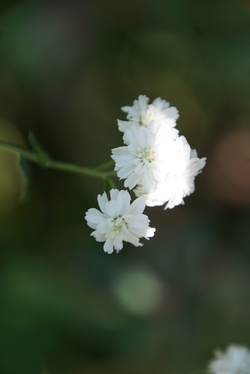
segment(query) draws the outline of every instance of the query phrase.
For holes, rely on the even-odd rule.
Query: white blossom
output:
[[[212,374],[250,374],[250,351],[247,347],[236,345],[232,345],[227,348],[225,352],[219,351],[215,352],[215,358],[209,363],[208,368],[208,372]]]
[[[143,127],[139,128],[132,126],[125,131],[125,136],[127,141],[127,145],[113,149],[112,150],[112,157],[115,161],[115,170],[120,179],[125,179],[124,186],[132,190],[137,185],[141,185],[147,191],[151,191],[156,189],[159,183],[164,183],[166,171],[166,161],[170,156],[171,143],[177,136],[175,129],[159,126],[159,123],[152,121],[147,128]]]
[[[139,240],[140,238],[144,238],[148,239],[154,235],[155,229],[148,226],[150,222],[146,215],[142,214],[145,208],[145,202],[144,198],[138,198],[131,204],[131,199],[130,195],[127,191],[123,190],[112,189],[110,192],[110,201],[104,191],[103,195],[98,195],[98,202],[100,210],[92,208],[87,211],[85,216],[88,226],[94,230],[91,235],[99,242],[104,242],[104,251],[110,254],[115,250],[118,253],[123,247],[123,241],[129,242],[137,247],[142,245]]]
[[[180,204],[184,204],[184,198],[194,192],[195,188],[194,180],[196,175],[201,172],[201,169],[205,166],[206,158],[199,159],[196,150],[192,150],[185,137],[181,136],[176,139],[171,145],[171,150],[169,153],[169,158],[166,162],[165,167],[165,177],[164,181],[159,183],[155,189],[149,190],[145,189],[143,185],[138,185],[134,191],[137,196],[144,196],[146,201],[146,205],[153,206],[166,204],[164,208],[172,208]]]
[[[140,95],[137,101],[135,100],[133,106],[126,106],[121,109],[127,113],[127,121],[118,121],[119,130],[124,133],[123,138],[125,145],[112,150],[112,157],[115,162],[115,169],[119,178],[124,180],[124,186],[134,191],[137,197],[144,196],[147,206],[165,205],[165,208],[172,208],[180,204],[184,204],[184,198],[194,192],[195,188],[195,176],[200,173],[206,163],[206,158],[198,158],[196,150],[192,150],[185,137],[180,135],[176,127],[176,120],[179,116],[177,109],[169,106],[170,104],[160,98],[155,99],[152,104],[148,104],[149,98],[144,95]]]
[[[156,98],[152,103],[153,104],[148,104],[149,98],[144,95],[139,95],[138,100],[134,100],[133,106],[125,106],[121,108],[127,115],[127,121],[118,120],[118,127],[121,132],[125,132],[132,124],[139,128],[142,127],[146,127],[153,121],[159,122],[163,125],[173,127],[176,125],[176,120],[179,116],[178,111],[175,107],[170,107],[170,103],[160,98]]]

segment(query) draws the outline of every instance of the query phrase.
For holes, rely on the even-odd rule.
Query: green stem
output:
[[[97,170],[85,167],[81,167],[76,165],[62,162],[59,161],[49,160],[45,165],[46,168],[48,168],[78,174],[92,177],[100,179],[106,179],[108,178],[116,175],[117,174],[113,171],[102,172]]]
[[[95,169],[84,167],[79,166],[72,164],[54,160],[48,158],[45,162],[41,162],[41,161],[34,152],[30,151],[18,146],[4,142],[0,142],[0,149],[6,150],[12,152],[19,154],[22,157],[45,168],[63,171],[77,174],[110,181],[110,178],[116,175],[115,171],[110,171],[102,172]]]
[[[107,178],[106,180],[108,184],[111,188],[116,188],[116,186],[112,179],[111,178]]]
[[[114,165],[114,161],[112,159],[110,160],[110,159],[103,162],[101,162],[91,167],[91,169],[100,170],[101,170],[105,169],[109,167],[113,167]]]
[[[38,160],[36,154],[23,148],[22,147],[11,144],[4,142],[0,142],[0,149],[6,150],[12,152],[17,153],[24,158],[32,162],[37,163],[38,163]]]

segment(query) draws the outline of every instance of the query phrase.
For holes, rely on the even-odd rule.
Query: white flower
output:
[[[121,132],[125,132],[132,124],[138,127],[146,127],[153,121],[159,122],[163,125],[173,127],[176,125],[176,120],[179,116],[178,111],[175,107],[170,107],[170,103],[165,101],[160,98],[156,98],[152,103],[153,104],[148,104],[149,98],[144,95],[140,95],[137,100],[134,101],[133,106],[125,106],[121,108],[127,115],[128,121],[124,121],[118,120],[118,127]]]
[[[236,345],[232,345],[227,348],[225,352],[217,351],[215,354],[216,357],[209,363],[208,368],[209,373],[214,374],[250,374],[250,350],[245,347]]]
[[[184,198],[194,192],[195,188],[194,180],[197,174],[199,174],[206,163],[206,158],[199,159],[196,150],[192,150],[185,137],[179,135],[179,131],[175,128],[176,120],[179,116],[177,109],[169,106],[170,104],[160,98],[155,99],[152,104],[148,104],[149,98],[142,95],[135,101],[132,107],[128,106],[122,108],[127,114],[127,121],[118,121],[119,130],[124,132],[123,138],[125,145],[112,150],[112,157],[115,162],[115,169],[119,178],[124,180],[124,186],[134,191],[137,197],[143,196],[148,206],[165,205],[165,208],[172,208],[180,204],[184,204]]]
[[[139,184],[147,191],[151,191],[156,189],[159,183],[164,182],[166,171],[166,161],[169,157],[169,151],[171,147],[171,143],[176,137],[178,133],[173,129],[160,126],[158,122],[152,121],[147,128],[143,127],[139,128],[132,126],[125,131],[125,136],[128,144],[124,146],[112,149],[112,157],[115,162],[115,170],[120,179],[125,179],[124,186],[132,189]]]
[[[142,214],[145,208],[145,202],[143,198],[138,198],[130,205],[131,198],[128,192],[123,190],[112,189],[110,193],[111,200],[109,201],[105,192],[101,195],[98,195],[98,201],[101,212],[93,207],[86,212],[85,218],[89,227],[95,230],[91,234],[99,242],[104,242],[104,251],[110,254],[115,250],[118,253],[123,247],[123,241],[129,242],[137,247],[142,245],[138,239],[145,237],[144,238],[148,239],[154,235],[155,229],[150,227],[149,226],[149,220],[146,215]]]
[[[166,204],[165,208],[172,208],[180,204],[184,204],[184,197],[189,195],[194,192],[195,188],[194,182],[196,174],[200,173],[206,162],[206,158],[198,159],[196,150],[192,150],[184,136],[181,136],[171,143],[169,157],[165,165],[165,178],[163,182],[159,183],[154,190],[149,191],[142,185],[138,185],[134,191],[137,196],[144,196],[146,201],[146,205],[153,206]]]

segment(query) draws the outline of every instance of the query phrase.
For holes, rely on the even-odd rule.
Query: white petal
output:
[[[150,190],[153,189],[155,184],[153,180],[152,181],[151,173],[146,169],[148,168],[145,168],[145,172],[143,176],[142,175],[141,183],[146,190]]]
[[[97,225],[96,230],[97,231],[101,234],[104,235],[106,234],[110,226],[111,226],[110,221],[113,221],[109,218],[102,222]]]
[[[139,95],[138,100],[139,106],[142,108],[140,109],[146,110],[148,104],[149,98],[145,95]]]
[[[107,195],[105,191],[102,196],[101,194],[100,196],[100,193],[97,198],[99,206],[101,210],[105,215],[106,213],[106,205],[108,201]]]
[[[111,239],[107,239],[105,243],[104,244],[104,248],[103,246],[104,252],[105,252],[109,254],[113,253],[113,241]]]
[[[154,236],[156,229],[154,228],[148,227],[147,230],[145,237],[147,239],[148,239]]]
[[[144,245],[139,241],[138,237],[134,236],[133,233],[132,233],[128,230],[127,229],[124,235],[124,241],[128,242],[132,244],[137,247],[140,246]]]
[[[117,189],[112,189],[111,188],[110,193],[111,200],[116,200],[119,193],[119,190]]]
[[[123,241],[121,237],[119,236],[118,236],[115,241],[114,248],[116,251],[117,252],[119,252],[123,247]]]
[[[135,131],[134,132],[133,127],[130,128],[127,129],[129,130],[126,130],[124,134],[126,138],[126,142],[127,141],[129,145],[130,143],[136,145],[138,144],[137,139],[137,135]]]
[[[136,199],[135,199],[133,203],[131,204],[130,208],[129,213],[135,215],[142,214],[145,208],[145,199],[144,197],[140,197]]]
[[[124,132],[129,128],[131,124],[130,123],[129,121],[118,120],[118,127],[119,131]]]
[[[135,216],[128,220],[128,228],[131,233],[135,236],[139,238],[147,236],[146,235],[149,223],[149,220],[147,216],[142,214],[141,215]]]
[[[108,202],[106,206],[107,213],[109,217],[114,218],[118,217],[121,213],[122,207],[114,200],[112,200]]]
[[[104,242],[106,240],[105,235],[100,233],[100,232],[96,230],[97,231],[92,232],[91,235],[92,236],[94,237],[97,242]]]
[[[128,176],[134,172],[134,168],[135,169],[133,164],[129,164],[125,166],[120,169],[118,173],[119,173],[118,177],[121,179],[125,179],[129,177]]]
[[[142,128],[138,130],[136,134],[136,139],[139,146],[140,147],[143,149],[145,149],[147,146],[147,129],[143,128]]]
[[[97,225],[104,221],[106,218],[107,217],[98,210],[94,208],[91,208],[86,212],[85,217],[85,218],[89,227],[93,229],[96,229]]]
[[[120,207],[120,214],[124,214],[128,213],[128,212],[130,208],[130,202],[131,198],[128,192],[126,191],[120,191],[117,197],[117,202]]]
[[[141,176],[136,174],[137,173],[133,173],[125,180],[124,185],[124,186],[130,188],[128,189],[132,189],[140,182]]]

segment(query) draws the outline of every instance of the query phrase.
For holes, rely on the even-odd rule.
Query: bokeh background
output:
[[[103,183],[92,179],[44,169],[21,160],[22,170],[17,156],[0,149],[0,373],[5,374],[95,374],[99,373],[164,374],[186,374],[203,373],[216,348],[223,348],[231,343],[250,345],[250,57],[250,2],[246,0],[128,0],[120,2],[114,0],[32,1],[2,1],[0,5],[0,139],[27,147],[27,133],[31,129],[53,158],[86,166],[108,159],[112,148],[123,144],[117,128],[117,118],[126,119],[120,108],[133,102],[142,93],[153,99],[160,96],[179,109],[178,128],[201,157],[208,157],[207,164],[202,174],[197,177],[195,194],[185,199],[186,204],[164,212],[162,207],[147,209],[153,227],[157,228],[156,236],[139,249],[126,244],[120,254],[106,255],[101,244],[94,241],[84,220],[85,210],[96,205],[96,195],[103,192]]]

